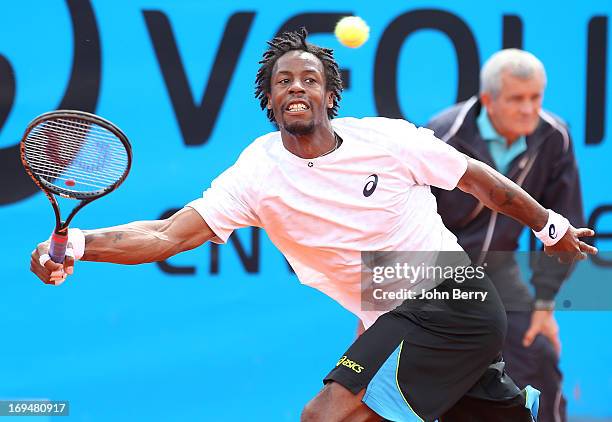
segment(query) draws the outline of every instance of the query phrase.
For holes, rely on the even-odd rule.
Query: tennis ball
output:
[[[356,16],[347,16],[338,21],[335,28],[335,35],[341,44],[348,47],[353,48],[359,47],[365,43],[369,37],[369,27],[364,20]]]

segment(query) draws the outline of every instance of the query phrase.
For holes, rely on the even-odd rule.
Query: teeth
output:
[[[289,111],[302,111],[307,109],[307,107],[303,104],[299,103],[297,104],[293,104],[289,106]]]

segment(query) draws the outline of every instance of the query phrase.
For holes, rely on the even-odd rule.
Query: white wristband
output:
[[[543,229],[537,232],[533,231],[534,235],[543,242],[545,246],[551,246],[557,243],[565,234],[569,228],[570,224],[566,218],[559,214],[549,209],[548,210],[548,220]]]
[[[80,229],[76,228],[69,228],[68,233],[68,240],[71,244],[75,260],[81,259],[84,254],[85,246],[85,237],[83,233]]]

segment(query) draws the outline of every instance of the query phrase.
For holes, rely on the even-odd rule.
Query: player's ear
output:
[[[267,103],[266,108],[269,110],[273,109],[272,108],[272,106],[270,98],[270,94],[267,94]]]
[[[330,92],[331,93],[328,93],[327,106],[329,109],[333,108],[334,104],[334,94]]]

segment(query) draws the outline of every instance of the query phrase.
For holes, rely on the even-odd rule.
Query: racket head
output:
[[[76,110],[56,110],[41,115],[32,120],[26,129],[20,144],[20,153],[23,166],[34,182],[51,198],[50,193],[66,198],[82,200],[87,202],[105,195],[116,189],[125,179],[131,168],[132,158],[132,148],[126,135],[114,123],[94,114]]]

